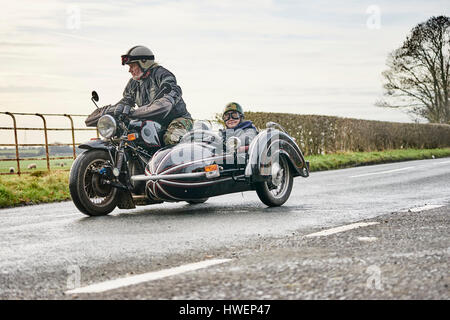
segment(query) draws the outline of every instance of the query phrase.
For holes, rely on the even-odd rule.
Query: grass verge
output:
[[[25,174],[20,176],[14,175],[4,175],[0,176],[0,208],[9,207],[20,205],[33,204],[70,200],[70,195],[68,185],[68,180],[69,172],[55,170],[50,173],[43,171],[37,171],[32,174]]]
[[[310,167],[311,171],[318,171],[338,169],[360,166],[379,164],[412,160],[429,159],[433,158],[450,157],[450,148],[443,148],[441,149],[405,149],[369,152],[351,152],[321,155],[307,156],[306,160],[310,161]]]
[[[68,187],[69,171],[52,171],[50,174],[44,171],[37,171],[32,174],[19,176],[15,175],[4,175],[0,176],[0,208],[22,205],[70,200],[70,195]],[[310,167],[312,172],[317,171],[328,170],[360,166],[412,160],[446,157],[450,157],[450,148],[442,149],[426,149],[418,150],[414,149],[382,151],[378,152],[353,152],[323,155],[305,157],[310,161]]]

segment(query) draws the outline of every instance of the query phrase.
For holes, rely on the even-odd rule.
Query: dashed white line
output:
[[[424,205],[426,206],[417,207],[408,209],[407,212],[419,212],[434,209],[439,208],[445,206],[443,205]]]
[[[362,223],[355,223],[338,227],[333,228],[310,234],[309,234],[304,237],[314,237],[325,236],[333,234],[350,230],[362,227],[379,224],[379,222],[369,222],[365,223],[361,222]]]
[[[375,237],[357,237],[358,240],[364,242],[374,242],[379,238]]]
[[[66,291],[66,294],[89,293],[97,293],[111,290],[127,286],[134,285],[175,275],[208,267],[214,265],[221,264],[232,260],[230,259],[213,259],[184,265],[178,267],[132,276],[107,281],[91,285],[84,287],[76,288],[72,290]]]
[[[59,218],[63,217],[68,218],[74,217],[76,216],[81,218],[86,216],[82,215],[84,214],[79,213],[77,214],[71,214],[59,215],[51,216],[51,218]]]
[[[365,176],[376,175],[391,173],[396,172],[414,169],[416,167],[414,166],[410,167],[408,167],[397,169],[390,170],[377,172],[363,174],[352,176],[350,176],[350,178],[365,177]]]

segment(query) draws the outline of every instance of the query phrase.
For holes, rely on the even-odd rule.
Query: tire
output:
[[[79,155],[74,162],[71,168],[69,180],[69,188],[72,199],[77,208],[83,213],[90,216],[101,216],[106,215],[113,211],[117,204],[117,188],[112,187],[107,185],[101,184],[98,174],[91,170],[97,168],[110,159],[109,154],[103,150],[94,149],[85,152]]]
[[[205,199],[201,199],[191,200],[187,201],[188,203],[193,205],[196,204],[200,204],[205,202],[210,198],[203,198]]]
[[[259,198],[265,204],[270,207],[280,206],[284,204],[288,199],[291,193],[293,185],[293,176],[289,164],[287,160],[284,156],[280,156],[279,160],[281,161],[277,162],[282,170],[283,170],[278,177],[280,180],[278,187],[271,182],[273,181],[259,182],[255,184],[255,188]]]

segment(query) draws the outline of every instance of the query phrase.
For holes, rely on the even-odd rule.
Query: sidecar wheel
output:
[[[201,199],[191,200],[187,201],[188,203],[193,205],[194,204],[200,204],[205,202],[210,198],[203,198],[205,199]]]
[[[291,170],[287,161],[284,156],[280,156],[279,161],[273,164],[278,170],[275,171],[277,174],[273,177],[271,181],[259,182],[255,184],[256,191],[261,201],[265,204],[270,207],[279,206],[283,205],[288,199],[291,193],[293,185],[293,176]]]
[[[72,199],[77,208],[83,213],[90,216],[99,216],[106,215],[115,209],[117,202],[117,189],[108,185],[102,184],[98,174],[96,170],[100,168],[106,161],[110,160],[109,154],[102,150],[91,150],[83,153],[76,158],[71,168],[69,180],[69,188]]]

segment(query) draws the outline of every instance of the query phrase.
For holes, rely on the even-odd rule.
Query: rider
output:
[[[253,138],[259,133],[256,128],[250,120],[244,121],[244,113],[243,109],[239,104],[235,102],[231,102],[226,105],[223,113],[222,118],[225,124],[226,128],[225,130],[221,130],[222,137],[226,140],[228,138],[232,136],[238,137],[241,141],[242,147],[248,146]]]
[[[182,98],[182,90],[177,84],[175,76],[169,71],[155,62],[154,56],[151,50],[144,46],[133,46],[126,54],[121,56],[122,60],[122,65],[129,64],[129,71],[132,76],[124,90],[123,97],[115,106],[114,111],[115,116],[122,113],[125,105],[132,106],[137,105],[137,109],[132,109],[129,115],[131,119],[150,119],[159,123],[165,128],[167,128],[163,138],[165,145],[173,145],[179,142],[180,138],[188,131],[192,129],[193,124],[193,120],[190,114],[186,109],[186,105]],[[170,91],[162,96],[158,94],[163,86],[168,87]]]

